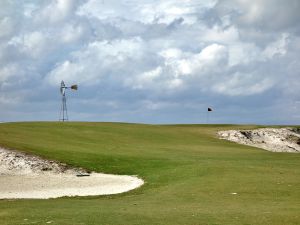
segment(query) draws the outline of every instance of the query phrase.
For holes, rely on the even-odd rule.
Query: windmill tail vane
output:
[[[67,103],[66,94],[66,90],[69,89],[76,90],[74,91],[78,90],[78,85],[74,84],[69,87],[65,85],[64,81],[61,81],[60,91],[62,96],[62,100],[60,114],[59,121],[68,121]]]
[[[78,85],[72,85],[70,88],[74,90],[78,90]]]

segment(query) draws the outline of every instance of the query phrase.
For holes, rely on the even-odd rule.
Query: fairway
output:
[[[273,153],[256,148],[237,144],[218,139],[216,135],[216,131],[231,129],[251,129],[259,126],[209,125],[155,125],[112,123],[95,123],[73,122],[62,123],[54,122],[29,122],[27,123],[6,123],[0,124],[0,146],[10,149],[15,149],[34,154],[49,159],[58,160],[73,166],[85,168],[92,171],[123,175],[136,175],[146,181],[143,186],[135,190],[122,194],[106,196],[63,198],[44,200],[0,200],[0,225],[36,224],[83,225],[101,224],[106,225],[169,225],[292,225],[300,225],[300,154],[282,153]]]

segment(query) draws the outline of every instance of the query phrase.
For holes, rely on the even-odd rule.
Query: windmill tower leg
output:
[[[60,121],[68,121],[68,115],[67,110],[66,97],[64,94],[62,97],[62,102],[60,116]]]
[[[68,121],[68,115],[67,110],[67,106],[66,101],[67,103],[66,98],[64,95],[64,110],[65,114],[64,117],[64,121]]]

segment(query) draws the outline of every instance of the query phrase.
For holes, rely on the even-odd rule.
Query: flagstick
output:
[[[207,124],[209,124],[209,111],[207,111]]]

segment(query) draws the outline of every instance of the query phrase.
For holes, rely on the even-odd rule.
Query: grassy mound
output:
[[[143,225],[150,224],[219,225],[262,224],[291,225],[300,223],[300,154],[274,153],[217,139],[214,134],[219,130],[232,129],[257,128],[253,126],[205,125],[153,125],[106,123],[9,123],[0,125],[0,146],[29,152],[47,158],[61,161],[74,166],[78,166],[99,172],[118,174],[137,175],[144,179],[147,183],[141,188],[125,194],[100,197],[66,198],[47,200],[20,200],[12,201],[4,200],[0,201],[0,224],[45,224],[49,222],[60,225],[69,224],[76,225],[82,224]]]

